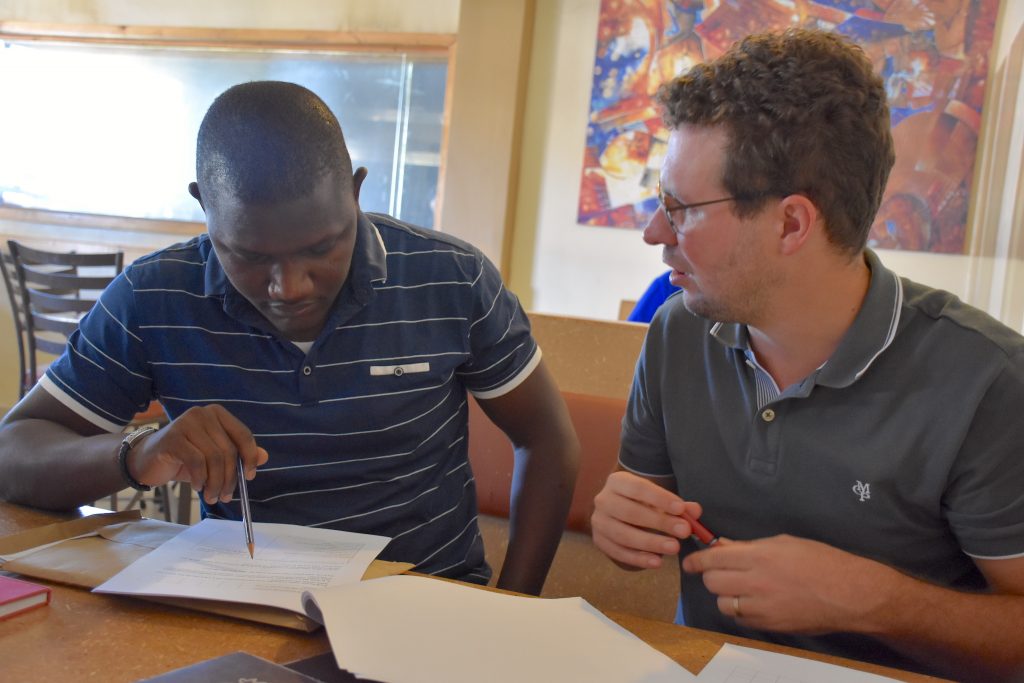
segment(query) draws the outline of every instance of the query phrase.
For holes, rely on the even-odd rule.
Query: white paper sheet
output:
[[[729,644],[725,644],[705,667],[697,678],[700,683],[817,683],[825,680],[831,683],[893,683],[894,679],[808,659]]]
[[[224,520],[206,519],[181,533],[130,565],[94,590],[98,592],[168,597],[204,598],[279,607],[302,613],[302,592],[306,590],[359,582],[365,570],[391,539],[385,537],[284,524],[254,523],[255,558],[250,559],[245,543],[242,523]]]
[[[615,623],[581,598],[545,599],[506,595],[426,577],[394,576],[308,593],[306,599],[315,600],[323,615],[323,619],[338,665],[359,676],[396,683],[427,683],[560,681],[669,683],[697,680],[692,674]]]

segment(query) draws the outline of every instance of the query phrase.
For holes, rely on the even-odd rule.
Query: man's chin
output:
[[[279,333],[291,342],[303,343],[315,341],[319,333],[320,332],[301,331],[287,331],[278,329]]]
[[[692,314],[698,317],[709,320],[713,322],[731,322],[730,317],[722,307],[718,306],[704,298],[700,296],[684,290],[682,295],[684,307]]]
[[[314,341],[322,330],[324,325],[323,321],[319,321],[318,324],[311,324],[307,321],[300,321],[289,318],[270,317],[265,314],[263,315],[279,334],[290,341],[297,342],[305,342]]]

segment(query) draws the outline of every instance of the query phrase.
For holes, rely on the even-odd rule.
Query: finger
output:
[[[618,542],[615,538],[621,538],[624,534],[614,531],[617,526],[627,526],[617,520],[608,518],[593,527],[593,537],[595,546],[610,558],[618,563],[632,567],[641,568],[659,568],[663,562],[660,552],[648,552],[641,550],[634,546]]]
[[[614,487],[606,487],[595,499],[595,510],[635,527],[656,531],[677,538],[686,538],[693,532],[688,521],[681,517],[675,516],[616,491]]]
[[[611,474],[606,483],[606,488],[614,493],[639,502],[670,515],[679,516],[687,507],[679,496],[665,488],[641,476],[625,471],[619,471]]]
[[[218,405],[212,407],[223,431],[231,441],[233,452],[230,457],[235,461],[234,468],[232,475],[226,484],[235,479],[238,471],[236,462],[241,461],[242,465],[242,473],[246,480],[253,480],[256,475],[256,468],[269,460],[269,455],[266,450],[258,446],[249,428],[226,409]],[[229,502],[234,498],[234,493],[237,489],[237,481],[232,481],[230,485],[230,491],[226,491],[221,497],[222,502]]]
[[[187,473],[187,477],[182,477],[188,481],[196,492],[201,494],[204,492],[208,475],[207,461],[203,452],[192,444],[190,440],[176,435],[174,441],[173,453],[161,453],[160,457],[178,463],[180,469],[184,469]],[[173,427],[169,425],[163,429],[169,432]]]
[[[684,558],[681,566],[683,571],[690,573],[701,573],[705,571],[705,567],[704,560],[705,554],[712,552],[713,549],[700,550],[689,554]]]
[[[701,576],[702,582],[710,593],[721,596],[736,595],[746,595],[752,592],[754,584],[749,571],[744,570],[716,569],[704,572]]]
[[[254,436],[249,428],[225,408],[219,405],[211,406],[225,433],[232,441],[235,451],[242,460],[247,473],[267,461],[267,453],[257,445]]]
[[[219,502],[229,502],[233,497],[236,484],[237,460],[238,454],[234,443],[224,428],[219,413],[218,406],[209,406],[198,410],[194,418],[197,423],[188,433],[190,442],[201,451],[206,462],[206,480],[203,492],[203,498],[209,505]]]
[[[717,569],[730,570],[741,570],[748,569],[751,565],[746,548],[749,543],[733,541],[726,539],[720,539],[712,547],[691,553],[685,557],[681,568],[688,573],[702,573]]]
[[[245,470],[245,478],[250,481],[254,479],[257,471],[256,466],[264,464],[269,461],[269,455],[267,451],[261,447],[257,447],[257,460],[256,465],[250,468],[248,466]]]
[[[608,538],[614,544],[637,551],[653,554],[659,556],[666,554],[675,554],[679,552],[680,544],[676,538],[658,532],[641,524],[636,524],[630,519],[615,515],[609,515],[602,511],[596,511],[592,521],[600,531],[602,535]]]
[[[739,621],[756,616],[757,602],[753,597],[740,595],[719,595],[716,602],[719,611],[723,614],[731,617]]]
[[[626,471],[618,471],[609,476],[604,491],[639,502],[663,514],[662,522],[653,526],[681,538],[691,535],[693,530],[687,515],[692,519],[698,519],[702,514],[702,507],[699,503],[684,500],[674,492],[651,480]],[[686,522],[681,523],[681,518]]]

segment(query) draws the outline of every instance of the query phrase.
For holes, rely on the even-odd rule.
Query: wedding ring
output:
[[[742,618],[742,613],[740,607],[740,596],[733,596],[733,600],[734,616],[736,618]]]

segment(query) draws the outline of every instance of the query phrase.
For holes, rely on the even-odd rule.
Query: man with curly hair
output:
[[[953,296],[894,275],[865,244],[894,160],[885,90],[862,51],[836,34],[796,29],[747,37],[713,62],[699,65],[659,91],[671,137],[661,175],[661,208],[643,232],[647,243],[661,245],[672,283],[684,289],[661,306],[648,333],[623,425],[620,464],[594,502],[593,540],[611,559],[629,568],[658,567],[666,554],[682,558],[681,617],[693,626],[971,680],[1012,676],[1024,663],[1024,579],[1024,424],[1011,407],[1024,405],[1024,338]],[[716,543],[699,529],[701,523],[724,538]],[[690,538],[697,530],[711,547]]]

